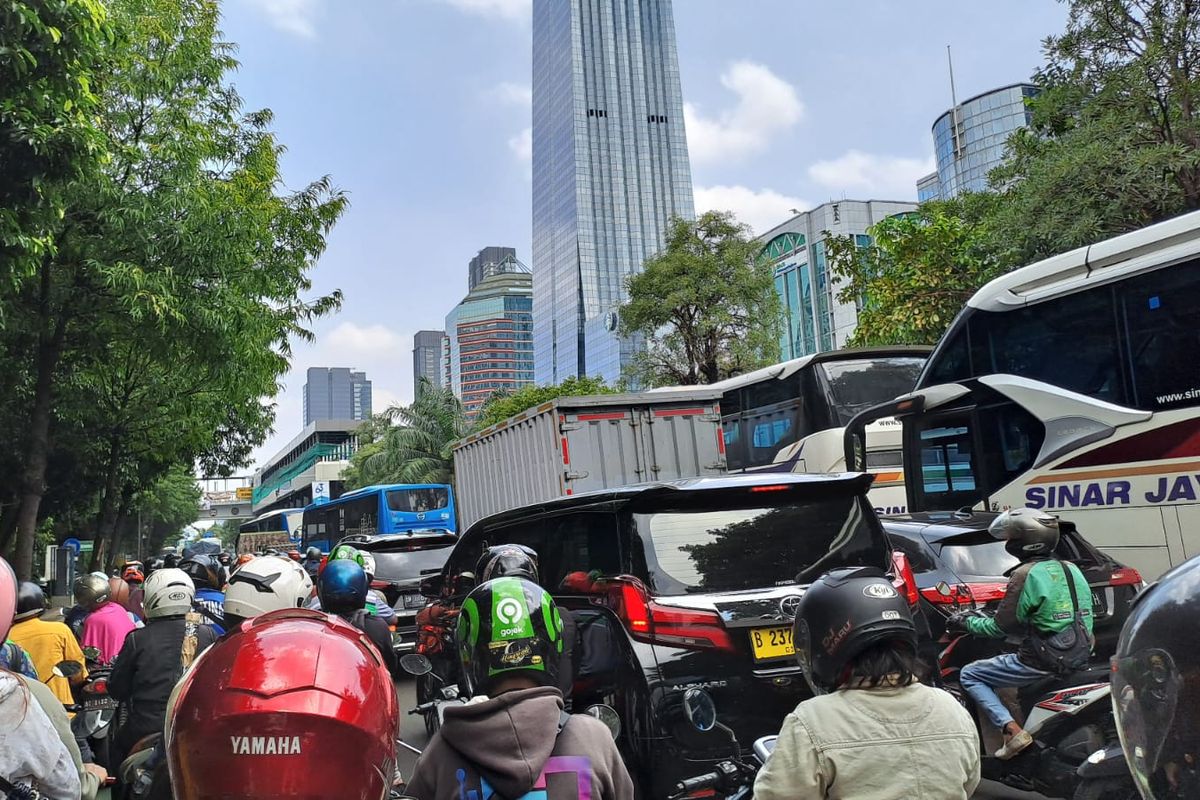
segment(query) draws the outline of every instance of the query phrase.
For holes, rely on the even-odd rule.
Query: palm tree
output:
[[[362,469],[363,477],[371,476],[372,482],[405,483],[452,483],[454,475],[452,444],[469,433],[471,427],[461,402],[448,387],[437,387],[422,379],[425,383],[414,402],[407,406],[393,406],[382,414],[391,424],[379,442],[380,448],[363,460]]]

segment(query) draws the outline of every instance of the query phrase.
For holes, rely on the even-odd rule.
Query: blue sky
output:
[[[325,173],[350,194],[351,207],[332,235],[314,276],[316,291],[340,288],[346,297],[341,313],[318,324],[316,344],[296,346],[294,368],[279,399],[275,436],[259,451],[262,461],[300,432],[303,371],[311,365],[365,368],[374,385],[376,410],[412,397],[411,346],[416,329],[441,329],[445,315],[466,291],[466,263],[483,245],[514,245],[522,261],[530,262],[530,0],[225,0],[223,30],[240,48],[241,68],[233,78],[248,107],[274,110],[287,183],[296,188]],[[931,123],[950,104],[945,45],[953,45],[958,99],[1027,78],[1042,61],[1041,40],[1065,25],[1066,7],[1050,0],[892,2],[888,0],[674,0],[676,30],[697,209],[731,209],[760,231],[803,209],[833,198],[915,199],[914,179],[932,169]]]

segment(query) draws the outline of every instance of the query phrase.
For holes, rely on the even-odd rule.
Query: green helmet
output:
[[[363,566],[363,561],[361,553],[351,545],[341,544],[336,546],[330,554],[328,560],[330,562],[340,560],[350,560],[356,562],[359,566]]]
[[[545,686],[557,686],[557,674],[560,657],[563,650],[562,621],[557,607],[549,594],[538,585],[522,578],[506,577],[485,582],[471,591],[463,602],[456,631],[459,655],[469,693],[490,695],[498,677],[519,671]]]

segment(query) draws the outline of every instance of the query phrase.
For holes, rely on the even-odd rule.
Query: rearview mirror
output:
[[[434,599],[441,597],[444,587],[444,576],[440,573],[425,578],[420,581],[419,588],[420,593],[427,598]]]
[[[684,714],[689,723],[698,731],[706,732],[711,730],[716,726],[717,716],[714,700],[705,691],[695,688],[691,688],[684,691],[683,704]]]
[[[618,738],[621,732],[621,724],[619,716],[615,709],[607,705],[601,704],[596,704],[585,709],[584,714],[597,719],[604,724],[609,731],[614,740]]]
[[[407,673],[414,676],[421,676],[432,672],[432,664],[426,656],[413,653],[402,656],[400,660],[400,667]]]

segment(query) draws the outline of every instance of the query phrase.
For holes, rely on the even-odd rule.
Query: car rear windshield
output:
[[[440,537],[437,543],[393,542],[376,543],[355,545],[361,549],[371,552],[376,562],[376,578],[383,580],[408,580],[417,579],[440,571],[449,556],[454,539]]]
[[[759,504],[719,508],[674,508],[633,515],[642,539],[648,542],[646,557],[650,583],[659,594],[743,590],[809,582],[831,568],[854,565],[885,566],[888,549],[872,509],[857,495],[772,505]]]
[[[958,576],[1002,577],[1020,562],[1006,551],[1004,542],[995,539],[984,530],[963,536],[957,536],[944,542],[940,549],[939,554],[944,564]],[[1083,566],[1093,563],[1093,559],[1086,553],[1082,555],[1075,550],[1074,540],[1071,535],[1062,535],[1054,557],[1064,560],[1069,560]]]
[[[889,400],[912,391],[926,359],[917,357],[880,357],[872,359],[860,359],[826,362],[817,366],[825,372],[837,416],[844,426],[855,414],[869,407]]]
[[[444,488],[421,488],[417,489],[389,490],[386,494],[387,503],[390,510],[398,512],[419,513],[447,508],[449,495],[448,490]]]

